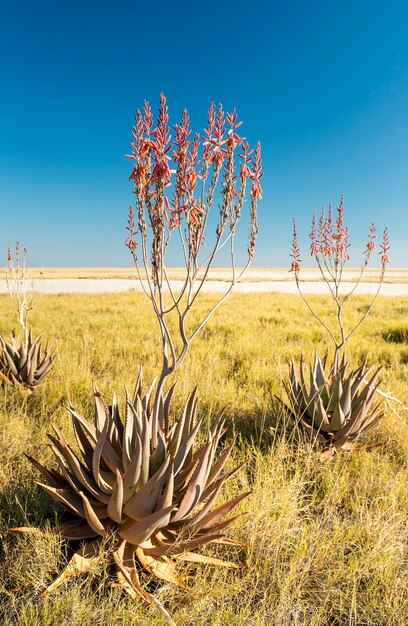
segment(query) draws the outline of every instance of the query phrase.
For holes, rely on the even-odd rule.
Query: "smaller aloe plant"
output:
[[[355,370],[348,371],[347,363],[344,354],[339,367],[327,367],[327,353],[322,360],[316,353],[313,367],[309,366],[308,383],[305,374],[305,364],[302,356],[298,373],[293,360],[290,367],[289,383],[285,385],[293,416],[299,420],[311,437],[326,448],[333,449],[343,448],[351,449],[355,441],[381,418],[383,414],[380,403],[374,404],[375,395],[379,385],[378,379],[381,367],[377,369],[367,381],[372,369],[363,364]]]
[[[39,336],[32,340],[31,329],[27,338],[27,342],[18,340],[13,332],[11,337],[11,341],[6,341],[2,335],[0,335],[0,375],[3,379],[12,384],[17,386],[21,385],[33,388],[41,384],[52,367],[54,355],[50,350],[47,344],[44,350],[42,349]]]
[[[86,545],[77,551],[60,577],[49,586],[42,595],[49,593],[71,577],[94,568],[102,560],[104,552],[101,547],[106,537],[112,537],[111,550],[107,555],[115,565],[119,585],[133,598],[155,603],[154,597],[142,585],[139,574],[145,573],[186,588],[186,583],[177,567],[180,560],[226,567],[240,567],[233,563],[201,555],[195,551],[199,546],[210,543],[241,544],[225,537],[223,530],[237,518],[224,519],[249,493],[242,493],[224,504],[214,506],[223,486],[243,465],[224,471],[233,448],[234,441],[216,459],[217,449],[224,431],[225,421],[221,413],[200,445],[194,447],[203,419],[196,420],[196,392],[191,394],[179,419],[170,424],[169,414],[174,385],[161,400],[157,421],[151,400],[154,384],[143,397],[141,374],[132,399],[127,396],[125,418],[121,417],[116,400],[108,408],[98,391],[94,390],[95,416],[94,426],[70,407],[79,453],[78,455],[55,426],[55,436],[49,435],[58,470],[46,468],[34,459],[28,457],[44,479],[40,486],[74,515],[74,519],[56,529],[65,539],[86,541]],[[33,532],[33,529],[21,528],[11,532]]]
[[[374,398],[378,390],[379,368],[368,382],[369,369],[364,362],[353,371],[348,371],[345,353],[345,345],[369,314],[380,291],[389,259],[388,252],[390,248],[387,229],[384,230],[382,243],[380,247],[381,265],[378,288],[368,308],[354,326],[347,330],[343,320],[344,308],[362,280],[372,253],[375,249],[376,229],[374,223],[370,224],[363,262],[356,283],[344,292],[344,268],[349,258],[349,232],[344,223],[344,198],[342,197],[334,219],[331,204],[326,215],[324,207],[318,222],[314,213],[310,235],[310,252],[316,263],[322,279],[327,286],[334,306],[338,328],[334,328],[317,313],[303,293],[299,276],[301,261],[295,219],[293,223],[292,266],[298,290],[309,310],[326,331],[334,346],[333,364],[327,366],[327,354],[322,360],[316,355],[314,365],[309,367],[310,382],[308,387],[305,382],[303,356],[300,361],[299,375],[293,362],[290,366],[289,383],[284,382],[291,406],[291,413],[313,435],[315,440],[332,450],[348,447],[380,418],[383,414],[378,404],[373,407]]]
[[[33,340],[32,332],[28,324],[29,314],[33,307],[34,293],[33,283],[27,275],[26,261],[27,249],[25,245],[21,254],[20,243],[16,242],[14,262],[11,248],[9,245],[6,272],[6,281],[10,297],[17,321],[24,337],[20,340],[13,330],[10,342],[0,333],[0,378],[9,383],[16,386],[23,386],[31,390],[42,383],[52,367],[54,354],[47,344],[43,350],[41,343],[41,337],[37,336]]]

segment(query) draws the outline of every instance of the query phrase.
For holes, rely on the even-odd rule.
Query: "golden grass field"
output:
[[[241,562],[242,569],[235,571],[189,566],[185,571],[191,575],[191,594],[163,583],[155,590],[178,626],[226,625],[239,626],[405,626],[408,622],[408,413],[398,404],[393,405],[399,416],[387,407],[386,418],[365,437],[370,447],[355,453],[342,453],[325,462],[284,414],[275,396],[285,397],[280,377],[286,376],[289,358],[324,350],[326,338],[297,295],[267,294],[234,294],[213,317],[193,345],[179,372],[175,409],[180,407],[188,392],[198,383],[201,409],[209,423],[220,408],[226,405],[229,424],[228,442],[234,432],[239,436],[233,461],[247,460],[246,466],[227,486],[224,499],[246,489],[253,492],[238,508],[243,514],[231,528],[230,535],[246,543],[246,548],[206,547],[202,552]],[[28,397],[10,388],[0,388],[0,486],[1,492],[0,623],[5,626],[102,626],[165,625],[163,617],[153,608],[131,602],[117,588],[105,589],[106,571],[77,579],[40,602],[34,599],[55,577],[67,559],[67,546],[56,537],[8,536],[8,526],[47,526],[63,515],[62,510],[33,483],[36,473],[23,456],[24,451],[43,461],[52,459],[45,442],[50,420],[56,423],[72,441],[69,413],[65,408],[69,398],[78,411],[89,415],[92,411],[92,381],[109,397],[115,391],[123,403],[125,386],[132,387],[141,361],[148,381],[158,372],[160,355],[157,324],[142,294],[132,293],[89,295],[72,294],[39,296],[32,317],[33,328],[52,340],[58,351],[54,367],[45,383]],[[366,357],[371,364],[383,364],[383,391],[390,391],[408,406],[408,299],[380,297],[371,316],[349,343],[349,356],[353,365]],[[0,297],[0,332],[8,334],[13,324],[10,303],[5,294]],[[369,297],[355,297],[345,320],[350,324],[367,308]],[[205,293],[191,317],[199,316],[217,296]],[[328,299],[317,296],[309,298],[323,315],[329,311]]]

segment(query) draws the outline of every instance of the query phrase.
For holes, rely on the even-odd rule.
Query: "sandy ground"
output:
[[[34,280],[34,289],[42,293],[106,293],[125,292],[130,290],[142,291],[141,285],[136,279],[116,278],[55,278],[55,279]],[[248,281],[236,285],[234,291],[238,293],[255,293],[268,292],[297,293],[296,285],[293,279],[291,281],[281,280],[268,280]],[[384,296],[408,296],[408,283],[387,282],[382,285],[380,294]],[[322,282],[306,280],[302,283],[302,292],[312,294],[328,294],[327,286]],[[213,280],[204,283],[203,292],[224,292],[228,287],[226,280]],[[374,294],[377,289],[377,284],[373,282],[361,282],[354,293],[363,294]],[[170,280],[172,288],[176,293],[182,286],[184,281],[178,280]],[[0,293],[7,293],[7,287],[4,279],[0,279]],[[352,283],[344,283],[342,292],[347,293],[352,287]]]

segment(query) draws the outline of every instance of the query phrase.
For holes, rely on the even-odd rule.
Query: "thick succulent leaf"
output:
[[[106,533],[106,529],[98,517],[97,513],[92,506],[89,500],[83,492],[80,492],[80,495],[83,501],[85,517],[89,525],[96,533],[102,537],[105,537]]]
[[[110,477],[109,482],[105,481],[106,472],[104,475],[101,470],[101,461],[104,448],[107,443],[107,433],[109,426],[108,420],[106,418],[102,432],[98,436],[96,445],[93,453],[92,464],[93,476],[97,485],[102,492],[111,495],[113,488],[114,480],[113,473]]]
[[[71,558],[67,566],[63,572],[52,584],[48,586],[46,590],[40,594],[39,598],[43,597],[55,590],[70,579],[84,573],[94,570],[98,565],[101,560],[100,547],[99,539],[80,548]]]
[[[177,521],[181,519],[191,511],[197,503],[203,492],[204,491],[209,459],[211,451],[211,442],[209,439],[207,446],[187,487],[184,495],[181,501],[177,512],[173,517],[173,521]]]
[[[19,378],[19,370],[17,365],[15,364],[13,359],[9,354],[7,350],[4,350],[2,353],[8,367],[12,375],[17,379]]]
[[[167,479],[169,466],[169,456],[163,466],[132,496],[132,497],[126,504],[123,512],[133,520],[141,520],[152,513],[155,509],[162,489]]]
[[[40,472],[43,477],[51,487],[58,488],[62,488],[67,487],[68,484],[66,479],[59,473],[54,470],[49,470],[29,455],[25,454],[26,457],[35,468]]]
[[[367,430],[373,426],[384,414],[379,405],[376,406],[374,410],[368,411],[366,403],[360,409],[346,425],[343,429],[338,432],[333,438],[336,446],[342,446],[348,439],[353,440],[362,435]]]
[[[360,408],[358,412],[353,413],[352,417],[350,419],[345,425],[344,427],[334,434],[333,439],[334,442],[342,440],[346,441],[352,433],[356,433],[359,429],[362,422],[367,417],[365,405],[363,404]]]
[[[132,556],[129,553],[129,548],[124,540],[113,554],[114,561],[117,568],[117,573],[119,584],[127,594],[135,600],[140,599],[148,603],[151,603],[151,596],[142,588]]]
[[[304,418],[309,417],[311,423],[316,430],[326,432],[330,432],[330,423],[328,415],[325,407],[321,397],[318,392],[314,393],[307,410]]]
[[[206,529],[216,524],[227,515],[243,500],[250,495],[251,492],[247,492],[237,496],[228,502],[219,506],[219,507],[212,511],[210,511],[191,527],[192,531],[194,532],[201,529]]]
[[[138,433],[135,429],[135,421],[137,418],[134,407],[130,403],[127,396],[126,406],[125,421],[123,433],[122,448],[122,459],[124,468],[127,469],[132,457],[132,452],[135,442],[135,437]],[[128,394],[127,390],[125,394]]]
[[[334,376],[331,387],[331,392],[328,406],[327,407],[327,413],[333,413],[340,400],[343,390],[340,373]]]
[[[167,484],[158,502],[157,510],[161,510],[169,507],[173,504],[174,488],[174,468],[172,465],[170,468]],[[167,520],[163,524],[168,525],[170,521],[171,514],[169,513]]]
[[[348,421],[349,417],[351,416],[352,404],[351,390],[352,386],[352,382],[353,382],[350,376],[346,381],[343,387],[343,391],[340,402],[341,406],[344,416],[344,422]]]
[[[49,434],[49,437],[56,449],[54,452],[58,458],[58,452],[61,456],[61,461],[65,461],[78,482],[91,494],[99,500],[101,494],[96,483],[88,472],[87,472],[69,446],[54,424],[53,427],[59,439],[56,439]]]
[[[216,487],[210,495],[207,500],[203,507],[194,515],[190,517],[185,517],[177,522],[172,522],[169,526],[169,528],[174,529],[178,529],[182,528],[185,529],[189,528],[194,525],[197,526],[200,520],[212,509],[213,505],[220,493],[224,482],[219,482]]]
[[[327,441],[327,435],[320,429],[316,429],[305,417],[301,416],[300,418],[300,422],[305,431],[310,434],[313,439],[315,439],[321,443],[325,444]]]
[[[173,397],[175,388],[177,383],[175,381],[169,389],[166,394],[163,401],[163,413],[160,417],[160,425],[163,432],[167,435],[169,428],[169,415],[171,402]]]
[[[17,367],[20,373],[27,360],[27,352],[26,347],[22,343],[19,352],[19,356],[18,360]]]
[[[116,523],[120,524],[122,520],[122,510],[124,494],[124,488],[122,478],[118,469],[116,472],[116,481],[113,488],[112,494],[107,507],[107,511],[111,519]]]
[[[332,417],[330,421],[330,428],[331,432],[335,432],[341,428],[345,423],[345,415],[342,408],[341,403],[341,398],[335,408]]]
[[[90,422],[80,415],[76,413],[74,408],[71,404],[68,408],[71,414],[73,420],[75,419],[82,427],[85,432],[89,437],[95,445],[97,441],[97,433],[95,428]]]
[[[80,496],[71,489],[61,488],[55,488],[45,484],[35,481],[39,486],[55,499],[57,500],[67,508],[73,512],[80,517],[85,518],[85,514],[83,502]]]
[[[187,422],[187,426],[189,421],[188,409],[191,404],[191,400],[192,394],[191,394],[185,406],[181,417],[177,421],[170,440],[168,450],[169,448],[169,453],[172,459],[174,459],[176,455],[180,445],[182,438],[185,423]]]
[[[170,542],[164,545],[158,545],[150,549],[144,549],[145,554],[156,556],[172,556],[197,549],[198,547],[207,543],[210,543],[223,537],[223,535],[219,533],[210,533],[184,541],[176,541]]]
[[[377,380],[378,382],[379,375],[382,368],[380,366],[371,378],[365,386],[359,395],[355,397],[353,404],[353,409],[354,411],[358,410],[366,402],[370,394],[373,398],[373,394],[378,387]]]
[[[194,427],[186,437],[182,443],[179,447],[176,454],[173,458],[174,458],[174,471],[176,476],[182,467],[183,469],[184,464],[193,445],[196,436],[202,424],[203,418],[200,418],[197,422]]]
[[[75,413],[71,415],[73,427],[76,440],[86,466],[91,467],[92,465],[92,458],[94,449],[88,437],[84,428],[81,423],[76,417]]]
[[[62,525],[57,528],[57,532],[65,539],[70,540],[83,540],[98,537],[98,533],[93,530],[86,521],[75,521],[71,522],[68,522]]]
[[[128,466],[123,476],[123,484],[124,494],[123,498],[125,504],[133,496],[140,477],[142,456],[142,448],[140,438],[138,434],[136,434],[135,444],[132,457]]]
[[[149,407],[150,409],[150,402],[155,386],[156,386],[157,378],[154,378],[147,392],[142,400],[142,406],[148,416],[150,412]]]
[[[150,457],[149,470],[150,475],[156,472],[159,468],[164,462],[166,457],[167,451],[167,443],[164,434],[159,430],[157,440],[157,445]]]
[[[215,481],[216,481],[218,477],[221,473],[230,457],[231,453],[234,448],[236,440],[236,437],[234,437],[231,443],[224,451],[220,456],[216,462],[212,465],[207,481],[207,486],[211,485]]]
[[[141,412],[141,416],[142,430],[141,434],[142,448],[142,455],[141,472],[140,481],[143,486],[147,482],[149,478],[150,462],[150,451],[151,429],[151,425],[148,418],[146,410],[142,409]],[[140,399],[139,402],[141,404]]]
[[[200,502],[206,501],[207,496],[208,498],[213,491],[220,484],[224,484],[228,480],[234,476],[242,467],[246,465],[246,461],[243,462],[228,472],[220,476],[217,480],[210,483],[209,481],[200,498]]]
[[[118,442],[122,440],[123,436],[123,424],[120,415],[119,407],[117,401],[116,394],[114,394],[110,410],[114,424],[116,428],[118,436]]]
[[[35,379],[39,381],[43,380],[49,372],[53,364],[53,360],[55,355],[55,352],[50,355],[46,353],[42,361],[38,366],[35,372]]]
[[[106,421],[109,413],[106,405],[96,385],[94,383],[94,421],[97,432],[100,433],[104,430]]]
[[[136,549],[136,556],[139,562],[145,570],[159,579],[177,586],[185,590],[188,590],[186,583],[182,576],[177,571],[173,563],[168,559],[161,559],[151,555],[145,554],[143,550],[140,547]]]
[[[174,510],[175,506],[170,506],[165,509],[157,511],[146,517],[140,521],[136,522],[129,518],[125,523],[120,526],[119,531],[120,537],[133,545],[139,545],[151,537],[154,532],[165,524],[169,514]]]
[[[197,467],[199,462],[199,459],[191,461],[182,471],[180,471],[175,480],[175,491],[180,494],[184,492],[184,490],[187,486]]]
[[[352,399],[352,403],[357,398],[361,390],[361,386],[365,385],[364,380],[370,373],[373,368],[371,367],[366,369],[364,364],[352,373],[354,378],[351,391]]]
[[[324,366],[320,358],[316,353],[315,372],[315,377],[317,385],[319,389],[319,393],[321,397],[324,404],[327,404],[329,400],[329,382],[326,375],[324,370]]]

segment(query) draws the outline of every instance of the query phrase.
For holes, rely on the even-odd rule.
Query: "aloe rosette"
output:
[[[72,421],[79,453],[75,452],[55,426],[55,435],[48,435],[59,470],[48,469],[33,458],[28,457],[44,479],[39,485],[77,518],[64,524],[56,530],[66,539],[89,542],[77,551],[65,571],[44,593],[53,590],[69,577],[93,568],[102,557],[101,544],[110,533],[114,538],[111,555],[116,566],[119,583],[131,595],[149,601],[151,596],[142,585],[138,572],[143,571],[185,587],[185,582],[177,570],[177,562],[181,560],[236,567],[234,563],[204,556],[194,552],[199,546],[212,542],[238,543],[224,537],[224,530],[235,518],[224,519],[248,493],[242,493],[230,501],[214,507],[223,486],[240,468],[224,471],[232,451],[234,441],[217,457],[217,449],[224,431],[225,419],[219,415],[201,445],[195,446],[203,419],[196,419],[197,401],[195,391],[190,395],[181,416],[171,425],[169,416],[174,384],[162,399],[157,417],[151,406],[152,387],[144,397],[140,374],[132,400],[127,393],[125,418],[121,417],[116,400],[107,406],[98,390],[94,389],[95,416],[93,425],[70,406]]]
[[[327,355],[322,359],[316,354],[313,366],[309,365],[308,383],[305,376],[305,363],[302,355],[298,372],[293,360],[290,365],[289,380],[284,383],[290,404],[289,411],[302,425],[311,436],[326,448],[331,449],[353,447],[354,442],[378,421],[384,415],[380,402],[374,403],[379,384],[380,367],[375,372],[364,363],[349,372],[345,355],[339,366],[327,366]]]
[[[52,367],[54,357],[54,353],[49,349],[48,344],[42,349],[40,335],[33,339],[31,329],[28,333],[26,341],[19,341],[13,332],[9,342],[0,334],[0,377],[15,386],[24,386],[31,389],[36,387],[42,383]]]

